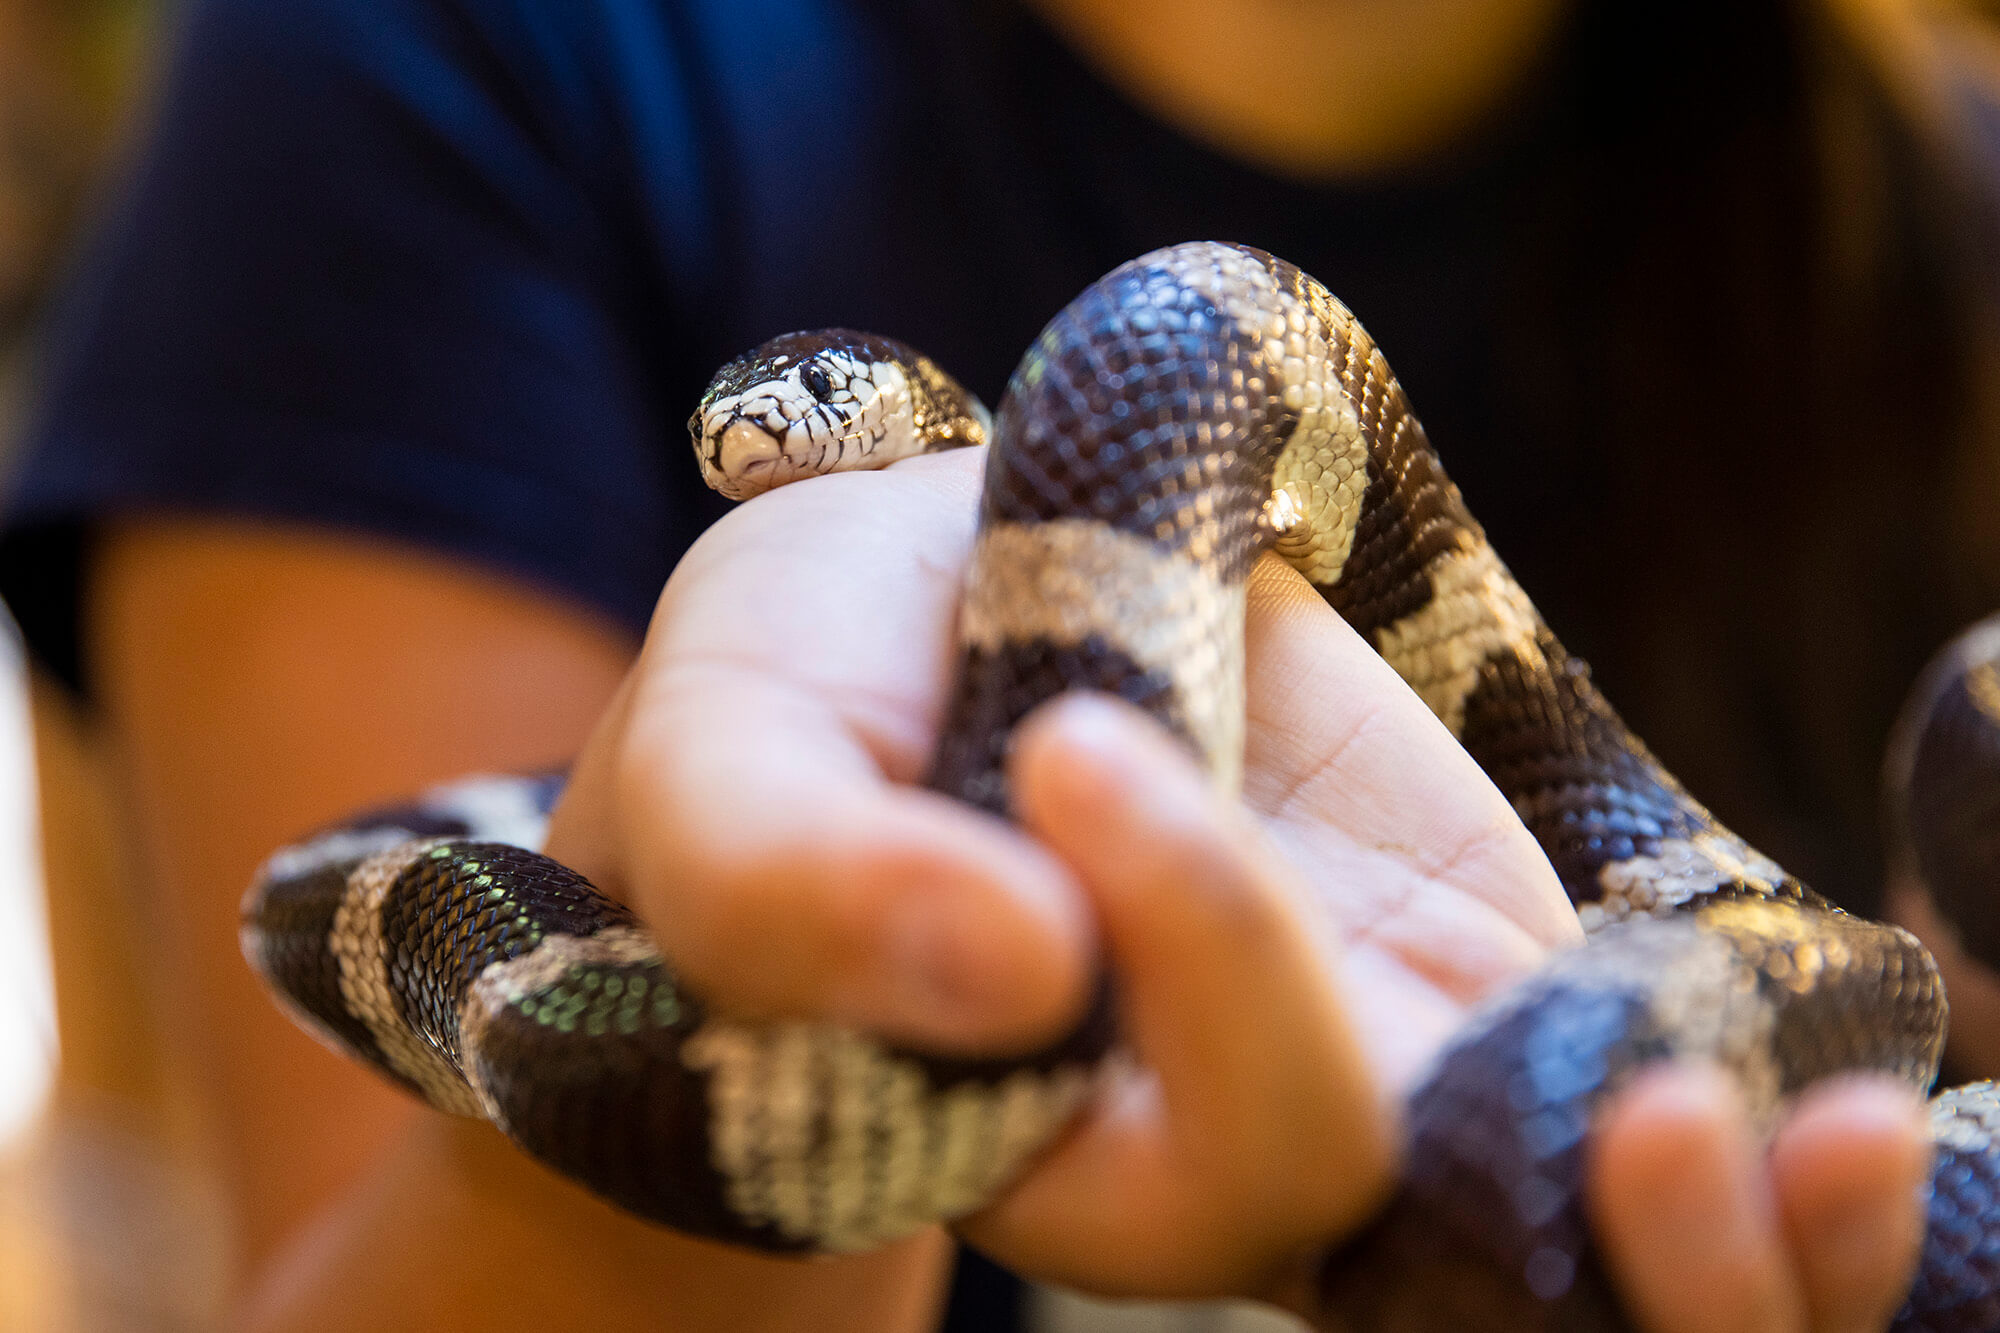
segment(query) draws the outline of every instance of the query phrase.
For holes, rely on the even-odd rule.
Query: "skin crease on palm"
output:
[[[1126,989],[1138,1066],[1021,1186],[964,1230],[1023,1271],[1101,1291],[1188,1295],[1255,1293],[1307,1310],[1302,1261],[1378,1201],[1392,1165],[1393,1106],[1470,1005],[1581,936],[1545,860],[1498,793],[1402,683],[1294,574],[1268,559],[1254,579],[1248,630],[1250,739],[1244,807],[1206,795],[1189,762],[1150,726],[1111,704],[1058,704],[1031,722],[1015,746],[1015,786],[1028,837],[910,786],[927,759],[949,670],[951,617],[970,533],[979,457],[968,451],[794,485],[739,509],[696,545],[667,589],[640,663],[580,763],[550,848],[641,908],[693,985],[750,1014],[822,1014],[937,1047],[988,1050],[1026,1047],[1073,1020],[1100,948]],[[1859,1079],[1805,1097],[1765,1156],[1732,1092],[1707,1070],[1661,1070],[1623,1097],[1598,1137],[1596,1210],[1602,1234],[1637,1307],[1660,1329],[1863,1329],[1883,1324],[1913,1260],[1924,1149],[1909,1091]],[[1178,905],[1210,924],[1176,934],[1143,922]]]

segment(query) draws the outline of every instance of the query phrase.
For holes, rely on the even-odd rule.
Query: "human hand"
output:
[[[1099,946],[1088,897],[1070,868],[1025,834],[911,784],[928,764],[949,680],[955,603],[971,538],[979,456],[969,451],[912,460],[882,473],[838,474],[778,490],[733,513],[691,550],[664,594],[640,661],[578,761],[549,846],[644,914],[690,984],[742,1014],[818,1014],[948,1050],[1025,1049],[1060,1032],[1082,1009]],[[1288,856],[1343,884],[1334,925],[1358,939],[1352,1000],[1379,1038],[1374,1055],[1388,1084],[1399,1086],[1456,1023],[1464,1001],[1533,966],[1548,947],[1580,937],[1550,870],[1503,799],[1377,657],[1283,567],[1267,561],[1251,584],[1249,799]],[[1339,698],[1314,697],[1331,680]]]
[[[1401,1095],[1473,1001],[1507,978],[1507,907],[1471,898],[1480,876],[1496,872],[1531,894],[1546,862],[1521,863],[1518,843],[1423,802],[1471,799],[1472,785],[1419,704],[1367,724],[1354,717],[1355,697],[1400,698],[1366,679],[1380,664],[1308,589],[1274,566],[1253,592],[1249,789],[1262,829],[1248,829],[1235,804],[1210,798],[1201,816],[1188,762],[1144,723],[1113,739],[1101,722],[1066,740],[1057,717],[1034,718],[1018,742],[1014,786],[1026,825],[1080,871],[1105,921],[1112,964],[1133,1000],[1188,1009],[1155,1032],[1190,1049],[1151,1053],[1135,1035],[1140,1063],[1161,1069],[1122,1100],[1109,1099],[1022,1184],[966,1231],[1036,1275],[1129,1294],[1259,1294],[1337,1326],[1338,1312],[1319,1308],[1310,1278],[1318,1249],[1348,1225],[1313,1234],[1308,1219],[1331,1221],[1351,1198],[1313,1172],[1343,1169],[1340,1151],[1367,1127],[1330,1078],[1313,1085],[1298,1063],[1339,1069],[1341,1014],[1376,1013],[1356,1024],[1371,1069]],[[1764,1149],[1734,1088],[1705,1067],[1658,1067],[1611,1101],[1595,1135],[1590,1167],[1593,1222],[1624,1297],[1646,1329],[1853,1331],[1884,1326],[1907,1287],[1919,1240],[1928,1152],[1913,1092],[1885,1078],[1838,1079],[1808,1091]],[[1241,931],[1319,933],[1326,991],[1344,987],[1348,1003],[1323,1010],[1265,999],[1272,988],[1312,983],[1257,964],[1287,951],[1232,936],[1221,922],[1155,941],[1142,963],[1120,956],[1120,911],[1141,919],[1190,892],[1219,913],[1227,903]],[[1453,835],[1472,842],[1438,871],[1397,867],[1407,848],[1436,845]],[[1310,756],[1329,757],[1317,792],[1298,782]],[[1351,740],[1319,730],[1345,711],[1362,730]],[[1458,793],[1428,792],[1426,781],[1458,782]],[[1300,1115],[1289,1128],[1268,1121],[1289,1108]],[[1309,868],[1317,888],[1305,889],[1293,864]],[[1271,855],[1271,839],[1292,848],[1290,861]],[[1375,996],[1353,994],[1372,975]]]
[[[1593,1130],[1589,1176],[1593,1223],[1629,1309],[1645,1329],[1756,1333],[1766,1330],[1856,1333],[1886,1328],[1909,1288],[1922,1236],[1930,1150],[1916,1095],[1909,1087],[1882,1076],[1833,1078],[1804,1092],[1766,1149],[1753,1137],[1740,1096],[1713,1068],[1670,1066],[1647,1071],[1615,1101]]]
[[[1016,760],[1017,801],[1036,840],[917,788],[946,694],[953,604],[971,536],[976,457],[940,455],[877,474],[829,477],[776,492],[733,514],[690,553],[665,595],[643,658],[579,765],[550,848],[646,915],[691,987],[734,1012],[825,1017],[946,1050],[1029,1049],[1078,1017],[1102,940],[1126,996],[1129,1039],[1141,1062],[1009,1196],[967,1230],[1023,1271],[1106,1292],[1298,1296],[1305,1255],[1351,1226],[1382,1189],[1391,1161],[1385,1113],[1472,1004],[1578,934],[1545,861],[1497,792],[1385,665],[1298,580],[1268,561],[1252,585],[1248,801],[1255,823],[1203,793],[1185,758],[1127,721],[1124,746],[1106,709],[1058,709],[1023,734]],[[1690,1195],[1687,1175],[1619,1174],[1629,1148],[1607,1136],[1599,1176],[1627,1208],[1607,1212],[1614,1262],[1635,1291],[1667,1285],[1696,1236],[1661,1234],[1664,1204]],[[1726,1105],[1694,1153],[1741,1187],[1722,1207],[1791,1194],[1782,1153],[1766,1179],[1730,1147],[1749,1132]],[[1889,1216],[1915,1195],[1875,1184],[1860,1193]],[[1720,1305],[1737,1295],[1725,1273],[1703,1291]],[[1671,1309],[1661,1327],[1713,1327]],[[1768,1211],[1749,1217],[1752,1234],[1773,1235]]]

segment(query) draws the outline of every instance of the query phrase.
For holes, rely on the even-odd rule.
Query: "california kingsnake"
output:
[[[1380,352],[1344,307],[1297,268],[1248,247],[1196,242],[1140,257],[1096,282],[1051,322],[1022,360],[995,419],[919,353],[890,340],[842,331],[777,338],[721,371],[690,424],[710,482],[738,498],[799,475],[992,438],[977,544],[961,615],[962,667],[929,784],[996,813],[1008,806],[1000,763],[1010,728],[1036,704],[1071,687],[1107,690],[1141,705],[1187,743],[1226,789],[1242,764],[1244,588],[1253,562],[1275,547],[1382,653],[1478,760],[1540,841],[1595,939],[1496,1000],[1444,1055],[1410,1104],[1412,1172],[1385,1217],[1327,1261],[1325,1291],[1354,1327],[1598,1328],[1623,1324],[1577,1202],[1590,1110],[1645,1061],[1698,1052],[1733,1070],[1759,1116],[1809,1081],[1840,1069],[1883,1069],[1928,1087],[1943,1038],[1944,998],[1929,956],[1908,934],[1840,913],[1714,820],[1632,736],[1514,582],[1446,477]],[[977,1208],[1071,1115],[1116,1033],[1109,1003],[1060,1045],[1017,1063],[936,1059],[821,1024],[738,1024],[683,993],[632,915],[527,848],[556,787],[495,781],[438,792],[415,807],[354,822],[272,857],[245,903],[244,952],[305,1023],[446,1110],[489,1117],[531,1153],[637,1214],[712,1237],[774,1249],[857,1250]],[[1987,1328],[2000,1324],[2000,1166],[1992,1151],[2000,1100],[1985,1084],[1939,1099],[1934,1227],[1905,1328]]]

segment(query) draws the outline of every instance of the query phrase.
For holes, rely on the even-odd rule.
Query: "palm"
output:
[[[1343,994],[1379,1078],[1400,1095],[1477,1000],[1538,965],[1547,950],[1581,941],[1581,932],[1547,861],[1499,793],[1383,662],[1301,581],[1269,560],[1253,585],[1249,634],[1249,738],[1245,798],[1310,891],[1310,900],[1344,946]]]

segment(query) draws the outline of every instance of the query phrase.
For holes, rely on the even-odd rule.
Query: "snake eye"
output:
[[[819,401],[826,402],[834,390],[825,372],[817,365],[809,364],[800,371],[800,382]]]

